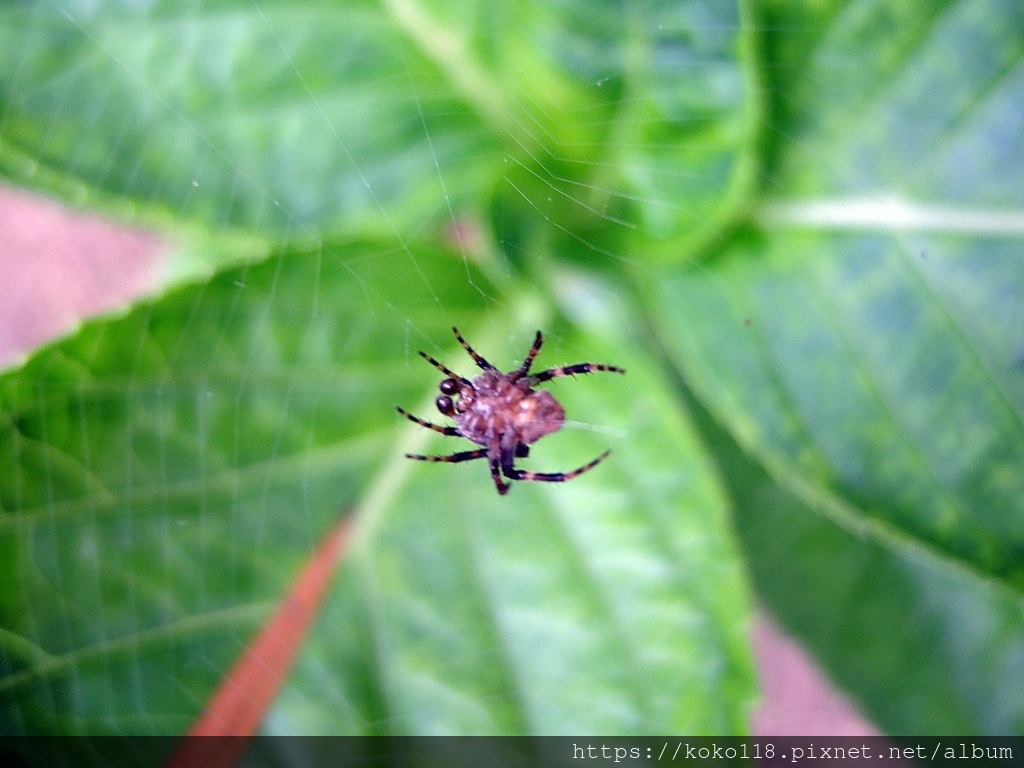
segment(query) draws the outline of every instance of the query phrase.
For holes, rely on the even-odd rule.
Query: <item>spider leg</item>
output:
[[[501,469],[499,461],[497,457],[491,457],[489,462],[492,478],[496,486],[499,495],[506,495],[510,488],[510,484],[504,482],[501,478]]]
[[[457,339],[463,347],[481,369],[485,370],[495,370],[494,366],[476,352],[461,335],[454,325],[452,329]]]
[[[504,467],[504,475],[510,479],[529,481],[552,482],[562,482],[570,480],[594,468],[610,454],[610,449],[587,464],[569,472],[543,473],[520,470],[510,466]]]
[[[543,342],[542,332],[538,330],[533,344],[522,364],[517,370],[518,378],[528,374],[530,368],[534,360],[539,352]]]
[[[461,436],[461,432],[455,427],[437,425],[418,418],[405,410],[399,406],[396,406],[396,410],[402,415],[411,421],[419,425],[448,436]]]
[[[436,368],[450,378],[460,381],[464,384],[468,385],[472,383],[467,379],[455,373],[429,355],[422,351],[418,353]]]
[[[546,370],[531,377],[535,383],[540,383],[552,379],[566,376],[591,373],[596,372],[602,372],[627,373],[621,367],[591,363],[581,363],[572,365],[558,367]]]
[[[406,458],[420,461],[448,463],[458,463],[486,457],[488,452],[485,448],[476,450],[460,452],[449,455],[443,455],[439,456],[429,455],[405,454]]]

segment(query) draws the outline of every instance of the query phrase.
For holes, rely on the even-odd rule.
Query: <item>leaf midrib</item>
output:
[[[940,233],[986,236],[1024,236],[1024,209],[1000,209],[965,206],[949,206],[918,202],[910,198],[886,194],[887,195],[840,198],[817,197],[797,198],[767,197],[761,200],[752,217],[753,221],[768,230],[791,228],[824,234],[857,231]]]

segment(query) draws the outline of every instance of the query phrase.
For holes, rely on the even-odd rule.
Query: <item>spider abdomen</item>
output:
[[[531,444],[543,437],[556,431],[565,423],[565,415],[563,407],[551,394],[545,391],[532,391],[520,401],[517,414],[517,430],[519,434],[519,442],[526,444]]]

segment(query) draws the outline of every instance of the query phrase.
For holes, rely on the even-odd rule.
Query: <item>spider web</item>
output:
[[[472,371],[447,329],[457,324],[481,353],[503,371],[520,362],[538,326],[547,332],[542,367],[593,360],[629,337],[630,299],[616,288],[615,270],[639,268],[650,255],[707,246],[745,179],[737,159],[749,141],[737,12],[725,3],[494,4],[355,3],[339,7],[366,36],[346,35],[349,49],[327,50],[315,31],[326,15],[310,3],[77,3],[49,0],[23,6],[14,27],[28,36],[61,32],[75,49],[69,61],[98,61],[143,96],[99,161],[96,144],[69,127],[83,111],[101,125],[125,105],[70,66],[39,80],[28,57],[8,63],[10,100],[0,117],[15,150],[21,149],[17,108],[60,99],[28,159],[10,173],[22,182],[109,209],[118,219],[147,226],[169,221],[162,300],[135,308],[116,329],[115,350],[131,362],[96,360],[107,341],[102,324],[87,326],[77,346],[42,360],[36,399],[39,424],[19,426],[11,451],[40,473],[14,479],[14,506],[30,511],[31,523],[16,528],[24,593],[71,594],[69,581],[83,577],[80,595],[48,612],[16,599],[21,638],[8,637],[6,655],[70,669],[69,684],[38,685],[48,728],[128,733],[180,731],[203,702],[198,696],[244,648],[290,575],[340,511],[359,507],[383,538],[421,539],[442,550],[460,537],[436,525],[439,501],[471,484],[492,495],[482,463],[434,468],[432,516],[385,517],[413,469],[403,462],[378,460],[413,446],[453,450],[439,437],[415,432],[396,448],[393,424],[379,420],[397,401],[427,419],[437,374],[415,354],[422,348],[463,373]],[[428,691],[380,671],[382,697],[407,698],[376,705],[359,675],[340,683],[326,665],[334,635],[313,636],[293,684],[267,723],[274,732],[346,730],[380,733],[482,726],[470,713],[435,723]],[[387,562],[369,575],[348,563],[321,622],[346,624],[348,663],[372,669],[393,637],[416,638],[438,617],[400,618],[373,603],[373,588],[386,593],[401,566]],[[601,417],[601,394],[570,394],[570,423],[530,469],[571,469],[629,434],[633,423],[622,413]],[[215,104],[190,102],[181,86],[190,73],[212,82],[233,78],[252,90],[233,108],[252,111],[251,125],[226,127],[206,117]],[[421,672],[433,682],[465,673],[471,653],[515,667],[499,633],[452,650],[449,661],[426,655]],[[510,671],[488,681],[490,699],[464,703],[464,709],[530,709]],[[117,389],[93,407],[81,404],[97,395],[86,382],[70,387],[70,406],[55,381],[79,366],[111,375]],[[28,732],[41,726],[17,704],[4,709],[5,729]],[[67,453],[51,430],[66,410],[79,417]],[[158,680],[147,657],[167,634],[177,636]],[[482,588],[501,592],[499,573],[469,560],[458,567],[485,572]],[[120,556],[156,562],[147,582],[133,564],[118,574]],[[339,105],[330,77],[339,73],[356,83]],[[316,709],[324,699],[351,721],[327,721]],[[472,542],[452,547],[470,560],[487,552]],[[598,721],[615,731],[614,696]],[[513,717],[501,727],[528,730],[538,721]],[[294,337],[267,344],[286,319]],[[646,41],[650,60],[638,66],[636,41]],[[245,56],[264,60],[250,83]],[[116,413],[110,430],[95,414],[104,407]],[[155,706],[149,686],[173,689]],[[111,515],[112,494],[131,514]],[[549,713],[559,728],[586,727]],[[645,480],[657,486],[668,473],[658,468]],[[343,419],[347,432],[331,432],[332,418]],[[266,414],[256,388],[274,401]],[[257,40],[244,50],[235,34]],[[262,355],[282,354],[281,367]]]

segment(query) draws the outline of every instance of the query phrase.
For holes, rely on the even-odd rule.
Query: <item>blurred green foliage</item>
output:
[[[356,515],[356,539],[265,728],[268,733],[745,733],[754,696],[747,583],[884,730],[894,733],[1024,733],[1024,652],[1024,125],[1024,7],[1009,0],[819,2],[434,0],[90,3],[55,0],[0,8],[0,170],[7,180],[162,231],[178,250],[180,284],[41,350],[0,379],[0,729],[7,733],[177,733],[185,730],[325,531],[340,515]],[[421,348],[468,375],[452,324],[500,368],[511,367],[541,327],[548,338],[539,365],[592,360],[626,366],[629,374],[552,382],[571,423],[533,449],[530,469],[570,469],[613,447],[602,467],[566,485],[520,483],[499,499],[481,463],[444,466],[406,463],[402,452],[463,450],[398,418],[395,403],[428,417],[438,375],[414,354]]]

